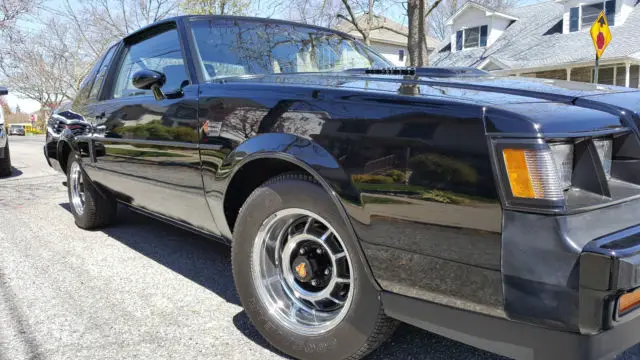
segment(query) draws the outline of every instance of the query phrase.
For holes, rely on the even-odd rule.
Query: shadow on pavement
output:
[[[114,225],[99,230],[132,249],[213,292],[228,302],[240,306],[240,302],[234,287],[230,259],[230,248],[225,245],[140,214],[131,211],[121,205],[118,210],[118,221]],[[59,205],[71,213],[71,208],[67,202]]]
[[[23,174],[24,173],[20,170],[12,166],[11,171],[11,175],[10,175],[7,177],[1,179],[9,179],[17,177]]]
[[[208,289],[229,302],[240,306],[232,275],[229,247],[157,220],[131,211],[120,205],[117,223],[110,227],[99,230],[132,249]],[[377,350],[370,355],[368,359],[384,360],[391,359],[436,359],[459,360],[486,359],[500,359],[500,357],[419,329],[402,323],[395,334]],[[251,324],[245,312],[241,311],[234,316],[232,322],[241,333],[258,345],[268,349],[279,355],[285,356],[272,347],[268,343]],[[63,202],[60,206],[71,213],[70,204]]]
[[[114,239],[145,256],[210,290],[227,301],[240,306],[231,271],[230,248],[224,245],[143,215],[131,211],[121,205],[119,211],[117,224],[100,230]],[[367,359],[383,360],[392,359],[432,359],[465,360],[481,359],[485,360],[506,359],[501,357],[420,329],[406,324],[401,324],[393,336],[377,350],[370,354]],[[269,345],[251,324],[245,312],[241,311],[233,317],[233,324],[244,335],[258,345],[268,349],[279,355],[285,356]],[[640,359],[640,346],[636,346],[620,356],[619,360]],[[67,202],[59,205],[70,212],[70,206]]]

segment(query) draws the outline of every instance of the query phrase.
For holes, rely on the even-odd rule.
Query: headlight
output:
[[[592,140],[595,146],[599,157],[603,167],[607,179],[611,179],[612,150],[613,143],[612,139],[608,138],[599,138]]]
[[[551,150],[557,173],[561,187],[565,190],[571,186],[571,182],[573,170],[574,145],[569,143],[550,143],[549,146]]]

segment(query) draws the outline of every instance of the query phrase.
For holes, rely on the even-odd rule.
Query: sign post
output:
[[[606,18],[605,12],[603,10],[597,18],[593,24],[590,30],[590,34],[596,51],[595,63],[594,76],[594,83],[598,84],[599,66],[599,60],[602,55],[611,41],[612,37]]]
[[[599,70],[599,59],[598,55],[596,55],[595,62],[594,76],[594,80],[593,80],[595,84],[598,84]]]

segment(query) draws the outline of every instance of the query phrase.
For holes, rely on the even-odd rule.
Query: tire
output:
[[[75,153],[71,152],[67,162],[67,185],[70,207],[77,226],[83,229],[91,230],[109,225],[115,220],[117,213],[117,203],[114,198],[108,194],[101,194],[90,181],[82,169],[75,155]],[[79,193],[83,194],[83,198],[78,196],[74,189],[78,189]],[[81,204],[77,203],[78,199],[82,200]],[[80,180],[76,180],[77,175]]]
[[[288,173],[271,179],[255,190],[246,201],[240,211],[235,225],[232,249],[232,265],[235,284],[241,301],[250,320],[267,341],[282,352],[299,359],[360,359],[375,349],[393,333],[398,323],[384,314],[378,290],[373,285],[358,254],[355,241],[350,237],[347,226],[326,192],[310,175],[296,173]],[[262,268],[262,249],[259,245],[263,234],[269,229],[269,225],[280,218],[281,214],[291,214],[294,220],[297,212],[314,216],[313,224],[323,232],[327,229],[336,231],[330,235],[334,249],[339,242],[336,252],[344,248],[346,255],[339,254],[350,265],[328,271],[331,275],[344,278],[348,267],[350,274],[350,282],[346,291],[345,305],[333,304],[339,315],[333,321],[340,321],[327,328],[303,325],[299,328],[286,322],[286,313],[280,316],[268,300],[274,292],[262,291],[267,285],[276,288],[287,286],[284,275],[276,281],[259,281]],[[302,251],[290,253],[297,258],[291,264],[292,271],[299,269],[295,266]],[[286,249],[293,238],[290,234],[282,247]],[[308,225],[304,225],[304,231],[294,237],[305,235]],[[295,314],[305,313],[299,309],[292,312]],[[288,235],[293,231],[294,225],[290,225]],[[287,263],[284,257],[279,266]],[[281,248],[268,246],[263,249]],[[334,252],[325,248],[324,253]],[[295,298],[286,302],[296,303]],[[312,274],[317,274],[315,266]],[[335,275],[340,271],[344,275]],[[283,304],[278,300],[274,304]]]
[[[5,146],[4,153],[4,157],[0,159],[0,177],[7,177],[11,175],[12,171],[10,156],[9,142],[7,141]]]

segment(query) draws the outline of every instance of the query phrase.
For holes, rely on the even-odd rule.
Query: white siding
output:
[[[636,0],[616,0],[616,4],[615,27],[623,24],[631,13],[636,3]],[[569,0],[564,3],[563,29],[563,33],[566,34],[570,32],[570,9],[574,7],[581,7],[582,5],[591,4],[604,1],[599,0],[593,1],[595,0],[584,1],[586,0]],[[580,10],[580,16],[582,15]]]
[[[563,31],[562,29],[563,34],[571,33],[570,32],[570,7],[567,7],[565,4],[565,9],[563,17]]]
[[[492,21],[489,25],[489,32],[487,42],[487,46],[491,46],[504,32],[504,30],[508,27],[512,20],[496,17],[492,17]]]
[[[476,27],[487,25],[488,29],[487,46],[491,46],[504,32],[511,22],[511,20],[496,16],[487,16],[484,11],[474,7],[468,7],[454,19],[451,29],[451,44],[452,52],[456,52],[456,32],[467,28]]]
[[[454,20],[453,25],[453,33],[461,29],[480,26],[489,24],[490,20],[483,11],[474,7],[469,7],[464,11]]]
[[[405,66],[408,54],[406,47],[395,45],[386,44],[372,41],[370,46],[390,61],[396,66]],[[404,50],[404,61],[399,61],[399,50]]]

